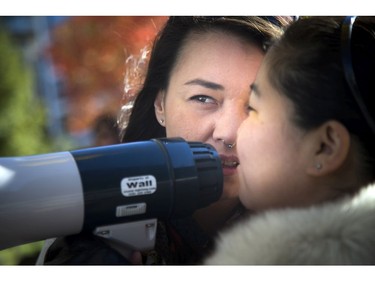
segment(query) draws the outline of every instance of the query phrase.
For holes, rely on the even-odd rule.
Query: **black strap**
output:
[[[373,133],[375,134],[375,121],[371,116],[366,106],[359,88],[356,81],[353,67],[351,51],[351,43],[352,31],[354,23],[356,19],[356,16],[349,16],[344,19],[342,24],[341,33],[341,54],[343,66],[345,77],[350,88],[354,98],[361,111],[363,116],[368,124]]]

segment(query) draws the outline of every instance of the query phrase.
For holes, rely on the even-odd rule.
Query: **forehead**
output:
[[[228,69],[232,67],[242,67],[244,72],[248,69],[259,69],[260,61],[263,59],[264,55],[263,51],[254,44],[249,42],[237,35],[231,33],[218,30],[201,33],[192,33],[188,35],[183,46],[180,51],[173,70],[172,72],[185,71],[190,67],[194,67],[195,71],[206,69],[212,71],[212,69],[222,70],[224,63]]]
[[[278,89],[273,86],[270,82],[269,76],[270,74],[269,68],[267,62],[264,60],[257,74],[255,81],[251,87],[251,99],[253,98],[263,107],[272,107],[275,112],[278,111],[283,112],[291,118],[291,120],[295,117],[294,103],[284,94]]]
[[[199,50],[203,53],[207,48],[210,50],[215,49],[219,50],[226,47],[231,46],[241,46],[244,50],[250,47],[256,48],[255,44],[250,43],[250,42],[245,40],[244,38],[229,31],[217,30],[209,30],[211,31],[199,32],[190,32],[185,39],[180,51],[178,57],[181,58],[192,52],[195,52]]]
[[[269,70],[268,65],[265,58],[262,63],[256,76],[256,78],[254,82],[251,86],[251,95],[255,97],[264,99],[269,96],[273,96],[277,94],[277,90],[272,86],[269,80]]]

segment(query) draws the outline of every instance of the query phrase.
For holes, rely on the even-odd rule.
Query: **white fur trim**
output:
[[[269,211],[252,217],[220,235],[216,251],[206,260],[205,265],[240,265],[244,264],[259,265],[315,265],[322,264],[331,265],[358,264],[375,264],[375,183],[364,188],[355,196],[331,203],[304,209],[289,209]]]

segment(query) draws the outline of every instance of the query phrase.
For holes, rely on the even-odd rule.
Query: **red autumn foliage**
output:
[[[69,19],[54,29],[52,36],[53,43],[49,51],[57,72],[63,83],[62,90],[67,99],[67,114],[66,125],[69,132],[74,134],[89,128],[97,116],[104,112],[118,113],[123,101],[124,89],[125,61],[130,54],[139,54],[140,50],[148,44],[151,44],[157,32],[168,17],[132,16],[86,16],[80,17],[76,16]]]

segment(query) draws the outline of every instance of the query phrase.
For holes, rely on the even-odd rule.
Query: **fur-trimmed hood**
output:
[[[204,262],[208,265],[335,265],[357,264],[358,265],[375,264],[375,184],[371,184],[352,197],[345,198],[341,200],[308,208],[275,210],[262,213],[240,222],[232,228],[222,233],[217,241],[217,247],[214,253]]]

